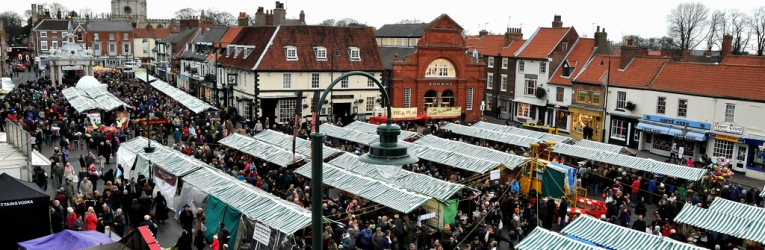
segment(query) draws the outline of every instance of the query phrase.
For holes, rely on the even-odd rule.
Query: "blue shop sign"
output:
[[[711,128],[711,124],[702,122],[692,121],[674,118],[670,118],[656,115],[652,115],[644,114],[643,119],[657,122],[669,124],[686,127],[698,128],[708,130]]]

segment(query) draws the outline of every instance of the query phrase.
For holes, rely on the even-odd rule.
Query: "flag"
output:
[[[315,132],[315,127],[317,124],[319,113],[316,111],[321,108],[320,107],[319,102],[318,104],[320,97],[320,92],[318,91],[314,91],[313,100],[312,118],[311,127],[312,125],[311,133]]]
[[[297,91],[296,95],[296,99],[294,115],[293,137],[292,140],[292,149],[293,163],[296,162],[295,152],[296,148],[296,139],[298,131],[300,126],[299,125],[300,120],[302,111],[302,100],[303,96],[302,91]]]

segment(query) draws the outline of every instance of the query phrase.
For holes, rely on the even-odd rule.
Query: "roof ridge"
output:
[[[560,38],[556,44],[547,54],[548,56],[556,49],[558,44],[562,41],[571,30],[571,27],[568,27],[568,29],[566,31]]]
[[[263,58],[268,51],[268,50],[273,43],[274,40],[281,27],[281,25],[278,25],[272,35],[270,39],[257,61],[252,70],[256,70],[261,62]]]
[[[541,29],[541,27],[539,27],[532,35],[532,36],[528,38],[525,43],[515,52],[513,56],[516,57],[527,47],[530,42],[531,44],[531,42]]]
[[[658,77],[659,73],[660,75],[666,65],[671,62],[664,62],[657,72],[658,73],[655,73],[651,80],[645,87],[646,89],[650,88],[655,81]]]
[[[581,70],[577,73],[576,77],[573,78],[572,81],[577,81],[579,76],[588,68],[590,63],[597,57],[597,55],[593,56],[591,53],[591,55],[585,63]]]
[[[579,36],[577,39],[571,47],[571,49],[567,51],[566,55],[563,58],[552,73],[553,73],[552,76],[554,77],[548,77],[548,85],[553,79],[557,78],[556,76],[558,71],[564,63],[568,61],[568,58],[569,56],[579,43],[581,38]]]

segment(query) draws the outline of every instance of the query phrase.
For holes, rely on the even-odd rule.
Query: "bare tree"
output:
[[[199,10],[191,8],[185,8],[177,11],[176,11],[174,15],[176,19],[184,19],[189,17],[198,16],[199,16],[200,12]]]
[[[60,10],[64,15],[69,12],[69,9],[67,7],[60,3],[56,2],[48,4],[47,3],[44,7],[50,11],[52,16],[55,16],[56,12]]]
[[[679,43],[679,49],[684,50],[689,50],[699,45],[703,40],[708,23],[707,17],[709,14],[709,9],[701,3],[681,3],[674,9],[670,13],[667,17],[668,29],[668,36]]]
[[[323,21],[318,24],[320,26],[334,26],[335,24],[335,20],[333,19],[327,19]]]
[[[756,52],[758,56],[762,56],[765,52],[765,6],[761,6],[753,10],[752,26],[752,30],[755,36]]]
[[[90,16],[88,17],[93,17],[94,13],[94,11],[90,8],[87,7],[79,9],[79,16],[81,17]]]
[[[212,25],[217,26],[228,26],[235,25],[237,20],[235,16],[228,12],[221,11],[215,8],[208,8],[205,12],[205,17],[209,19],[212,23]]]
[[[335,26],[363,26],[365,25],[361,24],[356,20],[352,18],[346,18],[339,20],[336,23],[335,21]]]
[[[397,24],[417,24],[424,23],[424,22],[416,18],[412,19],[403,19],[396,23]]]
[[[732,48],[732,53],[738,55],[743,54],[745,49],[748,44],[751,37],[752,31],[752,21],[750,17],[745,13],[737,9],[733,9],[735,10],[730,11],[729,17],[730,27],[728,34],[733,35]]]
[[[0,14],[0,20],[4,23],[5,27],[5,31],[8,35],[9,40],[9,44],[13,44],[25,35],[29,32],[24,32],[30,28],[27,24],[25,30],[25,23],[21,16],[17,12],[13,11],[6,11],[1,13]]]
[[[707,35],[705,39],[706,45],[706,50],[711,51],[721,38],[726,24],[725,19],[726,21],[726,14],[724,10],[715,10],[710,17],[709,22],[709,30]]]

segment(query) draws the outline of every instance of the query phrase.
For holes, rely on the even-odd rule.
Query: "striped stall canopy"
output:
[[[759,222],[755,221],[750,225],[746,232],[740,237],[746,239],[747,239],[761,243],[765,244],[765,222]]]
[[[673,240],[671,238],[667,237],[662,237],[662,239],[660,243],[653,249],[660,250],[707,250],[707,248],[700,247],[685,243]]]
[[[171,85],[166,82],[158,79],[150,84],[158,90],[184,106],[190,110],[195,113],[199,113],[210,110],[218,110],[215,107]],[[145,73],[139,73],[136,73],[136,79],[146,82],[146,77]],[[151,77],[150,76],[149,81],[157,78]]]
[[[383,205],[407,214],[413,211],[431,199],[430,197],[405,190],[387,183],[357,174],[332,165],[325,163],[322,169],[323,173],[323,183],[328,185]],[[295,172],[308,178],[312,178],[312,165],[309,163],[299,168]]]
[[[750,205],[740,203],[721,198],[715,198],[711,203],[708,210],[740,218],[753,220],[758,222],[765,223],[765,209],[763,208],[757,207]]]
[[[108,92],[97,87],[95,88],[90,88],[83,90],[72,87],[65,89],[62,92],[69,103],[79,112],[85,112],[90,110],[99,109],[105,111],[111,111],[121,106],[129,108],[130,106],[125,103],[115,96]]]
[[[609,242],[602,245],[615,249],[646,250],[654,250],[656,245],[660,242],[662,237],[631,229],[630,228],[620,227],[621,232],[619,237],[615,237]],[[607,223],[608,222],[599,221],[603,223]]]
[[[383,181],[392,185],[417,193],[428,196],[441,202],[445,202],[458,191],[464,187],[464,185],[443,181],[423,174],[419,174],[401,169],[396,177],[391,180],[383,177],[379,174],[374,165],[359,161],[359,157],[351,154],[342,154],[328,163],[348,171],[377,180]]]
[[[635,156],[636,152],[629,148],[621,146],[610,144],[589,140],[579,140],[574,145],[586,148],[596,149],[602,151],[619,154],[624,153],[628,153]]]
[[[274,145],[283,149],[291,152],[292,148],[292,136],[273,130],[267,129],[260,132],[253,137],[257,140],[270,144]],[[310,141],[304,139],[297,137],[299,138],[295,138],[295,149],[296,153],[305,156],[311,156],[311,145]],[[341,152],[340,150],[332,148],[327,146],[323,146],[323,157],[327,158]]]
[[[725,214],[694,206],[683,206],[682,210],[675,216],[675,222],[686,224],[713,231],[738,237],[745,233],[748,227],[753,221],[746,219],[735,219],[733,220]]]
[[[237,182],[241,182],[236,178],[217,169],[209,168],[202,168],[183,177],[182,178],[184,182],[198,188],[203,192],[208,193],[225,189],[230,189],[238,187]]]
[[[541,227],[537,227],[518,244],[514,249],[523,250],[535,250],[544,249],[567,250],[604,250],[604,248],[599,247],[586,244],[571,238],[566,237],[554,232],[549,231]]]
[[[327,136],[341,139],[357,143],[368,146],[378,141],[380,136],[371,134],[355,131],[325,123],[320,125],[319,131]]]
[[[456,134],[502,143],[520,147],[529,148],[531,143],[538,143],[543,141],[536,138],[527,137],[519,135],[508,134],[501,132],[493,131],[480,128],[467,126],[451,123],[447,123],[441,127]]]
[[[154,165],[155,164],[166,171],[178,177],[184,176],[202,168],[209,167],[209,165],[192,157],[186,155],[178,151],[152,140],[152,146],[155,147],[155,152],[151,154],[144,153],[144,148],[148,143],[147,139],[143,137],[137,137],[120,144],[120,148],[123,148],[131,152],[136,154],[145,159],[150,159]]]
[[[358,131],[363,133],[372,134],[377,134],[377,128],[379,125],[358,121],[354,121],[353,123],[349,124],[344,127],[345,129],[350,130]],[[413,137],[422,136],[419,134],[414,132],[408,131],[402,129],[400,134],[398,137],[399,140],[405,140]]]
[[[473,123],[472,127],[481,128],[487,130],[516,135],[538,139],[545,141],[552,141],[558,143],[564,143],[572,141],[576,141],[569,137],[557,135],[546,133],[525,129],[489,123],[487,122],[478,122],[474,124]]]
[[[483,174],[491,170],[496,169],[504,165],[498,162],[481,159],[450,151],[435,148],[412,143],[398,142],[408,147],[408,153],[423,160],[425,160],[441,164],[448,166]]]
[[[445,139],[431,135],[427,135],[415,141],[414,143],[450,151],[460,152],[466,155],[481,159],[488,159],[502,163],[507,168],[512,170],[528,161],[528,158],[484,147],[462,142]]]
[[[255,157],[270,162],[279,166],[285,167],[297,161],[302,161],[306,157],[296,153],[294,160],[291,152],[283,149],[277,146],[256,140],[239,134],[234,133],[218,141],[219,143]]]
[[[565,234],[570,234],[579,238],[610,248],[620,250],[652,250],[661,241],[661,237],[634,230],[597,219],[588,215],[581,215],[561,231]]]

